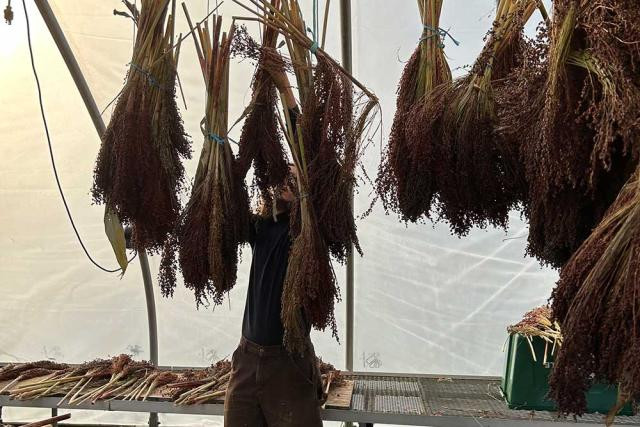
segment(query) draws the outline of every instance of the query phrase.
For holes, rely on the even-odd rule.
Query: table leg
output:
[[[52,418],[57,416],[58,415],[58,411],[57,408],[52,408],[51,411],[51,416]],[[58,427],[58,425],[57,421],[55,421],[52,423],[52,427]]]
[[[149,427],[158,427],[159,425],[158,414],[156,413],[150,413],[149,420],[148,425],[149,423]]]

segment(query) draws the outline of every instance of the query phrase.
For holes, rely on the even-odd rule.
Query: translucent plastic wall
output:
[[[12,26],[0,25],[0,246],[0,272],[2,291],[0,302],[0,360],[5,362],[50,359],[74,363],[128,352],[139,358],[149,358],[146,309],[139,264],[135,260],[123,278],[98,271],[87,261],[72,232],[54,183],[26,42],[26,30],[21,2],[12,2],[16,16]],[[359,233],[365,256],[355,260],[355,370],[444,374],[501,375],[506,326],[547,298],[557,274],[524,257],[527,229],[518,212],[512,213],[510,230],[473,230],[464,240],[450,235],[447,224],[404,225],[377,206],[371,215],[359,223]],[[89,191],[99,139],[64,64],[34,5],[29,2],[34,52],[58,170],[74,219],[91,254],[104,266],[115,268],[115,260],[103,231],[102,207],[92,206]],[[354,74],[381,98],[383,129],[364,160],[371,175],[375,175],[381,148],[393,120],[397,80],[421,33],[416,4],[411,0],[353,0]],[[161,365],[203,366],[230,354],[239,340],[250,257],[248,248],[244,253],[236,287],[221,307],[196,310],[193,295],[180,288],[173,299],[163,299],[156,288]],[[124,9],[118,0],[83,1],[59,0],[51,2],[101,110],[121,89],[131,52],[133,31],[131,22],[112,13],[114,8]],[[461,45],[446,40],[446,52],[455,74],[460,75],[481,49],[485,32],[489,29],[494,11],[493,0],[445,1],[441,23]],[[194,152],[198,154],[203,140],[198,126],[204,111],[204,87],[190,38],[182,48],[179,72],[188,108],[182,106],[183,120],[194,141]],[[250,100],[251,64],[233,63],[230,117],[237,117]],[[313,334],[318,354],[338,367],[344,367],[345,304],[336,306],[341,336],[340,345],[327,334]],[[145,414],[82,413],[75,414],[74,421],[125,422],[145,423]],[[332,0],[327,50],[340,59],[338,0]],[[163,417],[164,423],[220,424],[221,418]],[[200,19],[216,1],[187,0],[193,19]],[[356,197],[356,214],[362,214],[371,203],[371,187],[364,185]],[[4,408],[4,420],[45,415],[46,411],[20,411]],[[228,0],[221,8],[226,18],[243,12]],[[335,266],[344,295],[345,270]],[[155,281],[159,259],[151,257],[151,267]],[[186,24],[180,15],[178,31],[187,32]],[[186,165],[192,178],[197,158]],[[111,110],[105,110],[104,118],[107,123]],[[239,135],[240,124],[230,134]]]

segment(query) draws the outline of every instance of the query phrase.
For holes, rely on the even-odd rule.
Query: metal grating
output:
[[[397,377],[354,377],[355,382],[352,399],[352,409],[354,410],[384,413],[422,415],[426,415],[426,410],[422,396],[420,383],[417,378]]]
[[[545,411],[515,410],[509,409],[501,393],[499,381],[482,379],[422,378],[420,381],[427,410],[431,415],[452,416],[466,416],[482,418],[494,418],[514,420],[557,421],[568,421],[564,418],[558,418],[557,414]],[[579,423],[602,424],[603,414],[587,414],[577,419]],[[618,416],[615,424],[628,425],[639,425],[640,417],[632,417]]]
[[[389,413],[398,413],[416,415],[420,415],[425,413],[425,409],[421,398],[414,396],[393,396],[383,395],[381,396],[375,396],[374,403],[374,412]]]
[[[360,376],[356,375],[349,378],[354,380],[354,387],[351,405],[351,410],[377,413],[425,416],[460,416],[464,417],[514,420],[557,421],[568,421],[558,418],[557,414],[543,411],[509,410],[500,390],[500,381],[491,379],[464,379],[390,376]],[[579,423],[602,424],[603,416],[599,414],[589,414],[577,419]],[[632,417],[618,416],[615,424],[626,425],[640,425],[640,416]]]

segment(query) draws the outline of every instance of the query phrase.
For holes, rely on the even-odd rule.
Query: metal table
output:
[[[323,419],[329,421],[342,421],[359,423],[361,427],[386,424],[442,427],[513,426],[521,425],[559,427],[580,424],[602,424],[603,416],[598,414],[587,415],[576,419],[559,419],[555,413],[508,409],[499,389],[500,379],[495,377],[475,377],[357,373],[344,373],[346,377],[355,381],[351,409],[324,409],[322,413]],[[61,404],[60,409],[81,409],[111,411],[163,413],[222,416],[223,404],[205,404],[189,406],[178,406],[159,397],[144,402],[115,400],[69,406]],[[28,401],[16,401],[3,394],[0,398],[0,406],[15,407],[57,408],[60,398],[51,397]],[[630,417],[616,417],[616,424],[640,426],[640,416]]]

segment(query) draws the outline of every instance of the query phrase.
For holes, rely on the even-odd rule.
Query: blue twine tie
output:
[[[207,136],[210,140],[219,144],[220,145],[224,145],[227,140],[237,145],[238,145],[238,142],[227,136],[228,137],[221,137],[221,136],[214,133],[209,133]]]
[[[130,63],[131,67],[136,71],[144,75],[152,86],[159,88],[161,88],[161,86],[156,78],[148,71],[134,63]]]
[[[200,123],[200,128],[202,133],[207,139],[220,145],[224,145],[227,140],[232,142],[238,146],[238,143],[227,136],[223,137],[213,132],[206,131],[206,117],[203,117]]]
[[[221,145],[224,145],[225,141],[225,139],[218,135],[210,132],[208,135],[209,139]]]
[[[455,39],[454,39],[448,31],[440,27],[433,27],[427,24],[423,24],[424,29],[431,32],[431,34],[421,37],[420,41],[428,40],[434,37],[439,38],[439,43],[438,45],[441,49],[445,47],[444,42],[443,44],[444,39],[448,36],[452,40],[457,47],[461,44]]]

